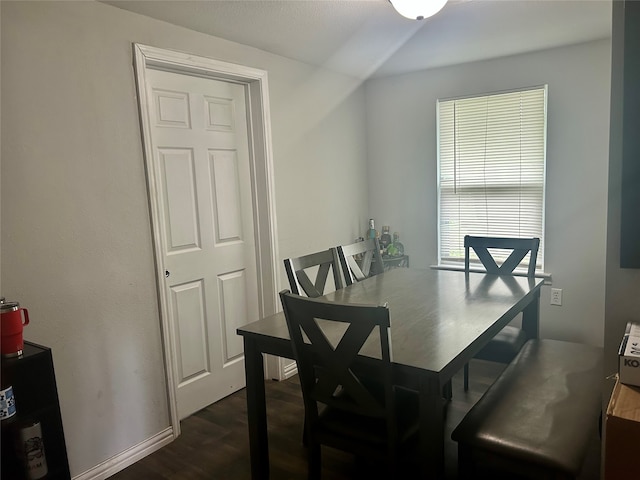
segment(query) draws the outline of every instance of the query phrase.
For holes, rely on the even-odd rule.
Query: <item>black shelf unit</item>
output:
[[[12,385],[15,398],[17,414],[1,423],[1,446],[2,452],[1,479],[21,480],[27,478],[23,463],[16,453],[15,442],[20,427],[34,421],[40,422],[48,473],[43,479],[50,480],[70,480],[70,474],[53,364],[52,356],[50,348],[25,341],[21,357],[1,358],[1,376],[3,385]]]

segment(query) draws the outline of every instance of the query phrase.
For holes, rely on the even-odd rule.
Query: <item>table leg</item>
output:
[[[423,376],[420,382],[419,390],[420,400],[420,434],[421,450],[423,453],[422,478],[435,478],[440,479],[444,478],[444,437],[445,433],[444,416],[444,404],[440,383],[437,378]]]
[[[540,289],[537,289],[531,302],[523,309],[522,327],[527,333],[529,338],[539,338],[539,322],[540,300]]]
[[[253,480],[269,479],[269,464],[266,407],[265,395],[263,354],[258,349],[255,341],[245,336],[244,341],[246,388],[247,412],[249,432],[251,470]]]

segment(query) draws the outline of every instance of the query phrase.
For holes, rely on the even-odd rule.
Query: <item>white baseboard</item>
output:
[[[294,361],[289,362],[291,363],[285,364],[283,366],[284,379],[287,379],[297,374],[298,372],[297,365],[298,364]]]
[[[297,365],[294,360],[275,356],[267,354],[265,357],[265,362],[266,378],[269,379],[281,381],[291,377],[297,373]]]
[[[122,470],[173,441],[175,439],[172,426],[164,430],[144,441],[120,453],[85,472],[73,477],[73,480],[103,480],[116,473]]]

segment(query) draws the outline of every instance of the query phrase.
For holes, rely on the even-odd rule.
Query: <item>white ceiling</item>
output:
[[[387,0],[106,0],[105,3],[204,33],[220,37],[286,57],[335,70],[359,78],[394,74],[521,53],[609,37],[611,33],[611,0],[452,0],[435,16],[423,21],[408,20],[397,14]]]

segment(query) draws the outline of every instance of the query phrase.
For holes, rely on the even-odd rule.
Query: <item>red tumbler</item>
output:
[[[20,308],[19,302],[6,302],[3,296],[0,300],[0,354],[4,357],[13,357],[22,355],[24,346],[23,339],[23,326],[29,324],[28,310],[25,308]]]

